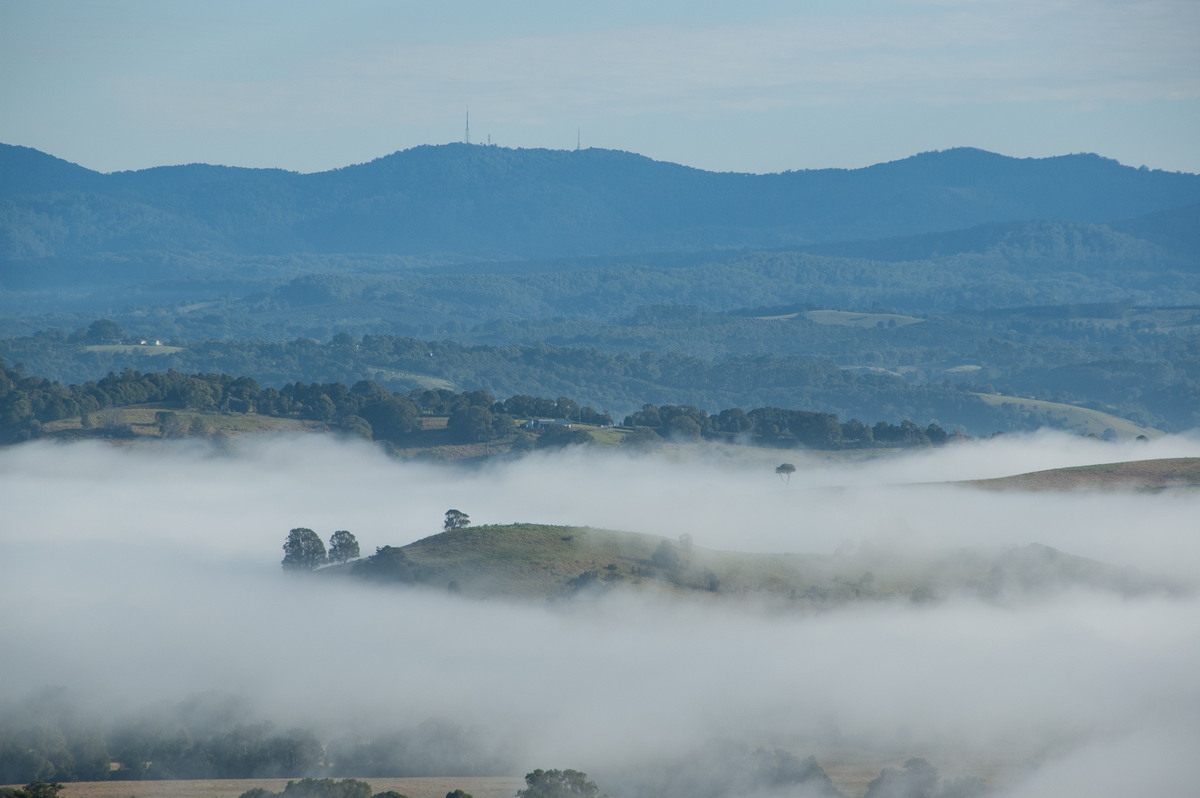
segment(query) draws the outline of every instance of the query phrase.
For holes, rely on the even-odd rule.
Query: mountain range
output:
[[[791,248],[942,233],[987,224],[1048,220],[1102,223],[1160,214],[1200,203],[1200,176],[1132,168],[1091,154],[1022,160],[968,148],[930,152],[861,169],[807,170],[764,175],[708,172],[624,152],[599,149],[561,151],[450,144],[416,147],[363,164],[312,174],[194,164],[101,174],[28,148],[0,144],[0,256],[10,260],[159,250],[258,255],[341,253],[515,259],[739,248]]]

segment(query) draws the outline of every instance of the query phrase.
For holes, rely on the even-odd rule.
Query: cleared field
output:
[[[86,347],[86,351],[92,352],[130,354],[142,354],[152,356],[171,354],[183,351],[183,348],[179,347],[160,345],[94,345]]]
[[[414,382],[423,388],[435,390],[443,389],[448,390],[458,390],[453,382],[436,376],[409,371],[384,368],[371,368],[372,376],[376,381],[385,382],[392,380]]]
[[[897,314],[875,313],[860,313],[831,310],[806,311],[802,314],[807,320],[818,324],[857,327],[899,327],[924,322],[919,318]]]
[[[233,413],[229,414],[194,411],[156,405],[144,405],[102,409],[93,414],[93,423],[112,425],[128,425],[136,436],[162,437],[156,416],[159,411],[174,412],[185,429],[197,419],[202,422],[209,433],[221,432],[231,434],[289,431],[298,432],[324,428],[323,424],[304,420],[279,418],[253,414]],[[47,423],[44,428],[47,432],[65,434],[84,431],[79,416]]]
[[[599,445],[606,446],[616,446],[620,445],[628,434],[628,430],[612,427],[601,427],[589,425],[577,425],[582,429],[586,430],[591,436],[594,442]]]
[[[1176,332],[1189,330],[1200,326],[1200,307],[1179,307],[1171,308],[1133,307],[1113,316],[1103,317],[1082,316],[1072,317],[1072,321],[1077,324],[1084,323],[1100,328],[1110,329],[1127,327],[1162,332]]]
[[[1020,412],[1026,412],[1056,423],[1051,425],[1071,430],[1083,434],[1103,435],[1110,428],[1118,438],[1127,439],[1143,435],[1151,439],[1160,437],[1164,434],[1159,430],[1138,425],[1129,420],[1099,411],[1067,404],[995,394],[975,393],[979,398],[991,405],[1009,405]]]
[[[289,779],[232,779],[228,780],[135,781],[82,782],[66,783],[60,794],[61,798],[234,798],[251,789],[261,787],[274,792],[282,791]],[[428,777],[430,778],[391,778],[361,779],[371,785],[372,794],[392,790],[412,798],[445,798],[446,794],[460,788],[476,798],[513,798],[518,790],[525,786],[524,779],[515,777]]]
[[[1158,491],[1170,488],[1200,488],[1200,458],[1172,458],[1153,460],[1125,462],[1049,470],[996,479],[972,481],[962,484],[999,490],[1023,490],[1038,491],[1061,490],[1128,490],[1142,492]]]

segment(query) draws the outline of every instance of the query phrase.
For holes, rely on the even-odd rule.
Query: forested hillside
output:
[[[100,175],[24,147],[0,147],[0,183],[4,198],[0,256],[19,259],[167,249],[245,254],[329,253],[452,254],[492,258],[742,247],[775,247],[825,241],[846,241],[958,229],[987,222],[1047,219],[1104,222],[1200,203],[1200,176],[1131,169],[1090,154],[1043,159],[1013,159],[969,148],[936,152],[858,170],[816,170],[767,175],[712,173],[609,150],[550,151],[455,144],[414,148],[363,164],[315,174],[191,165]]]
[[[131,331],[105,319],[69,332],[55,327],[0,342],[0,356],[31,373],[64,383],[86,383],[126,369],[243,375],[276,389],[290,382],[345,383],[370,380],[397,391],[431,388],[488,391],[496,395],[568,396],[621,418],[646,403],[694,405],[712,413],[724,408],[766,406],[804,408],[848,418],[931,421],[979,435],[1050,425],[1080,431],[1103,431],[1111,422],[1092,430],[1067,417],[1070,408],[1041,409],[983,402],[976,393],[1014,395],[1091,408],[1164,430],[1184,430],[1200,425],[1200,307],[1144,308],[1123,302],[919,316],[882,312],[852,313],[783,305],[720,314],[685,306],[644,307],[610,322],[563,318],[493,322],[444,330],[441,339],[391,335],[332,335],[325,341],[299,336],[288,341],[192,339],[164,335],[181,328],[165,316],[130,315]]]

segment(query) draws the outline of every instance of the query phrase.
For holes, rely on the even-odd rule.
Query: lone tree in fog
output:
[[[790,475],[796,471],[796,467],[790,463],[783,463],[776,467],[775,473],[783,478],[790,484]]]
[[[468,515],[456,509],[451,509],[445,512],[445,519],[443,529],[447,532],[465,528],[471,523]]]
[[[313,570],[326,561],[326,552],[325,547],[319,536],[310,528],[294,528],[290,532],[283,546],[285,554],[282,565],[285,570]]]
[[[539,769],[526,775],[525,780],[528,788],[517,791],[517,798],[597,798],[599,794],[598,787],[594,782],[588,781],[585,773],[573,770],[554,770],[546,771]]]
[[[353,559],[357,559],[360,555],[359,545],[354,535],[347,530],[338,530],[331,535],[328,556],[328,561],[336,563],[343,563]]]

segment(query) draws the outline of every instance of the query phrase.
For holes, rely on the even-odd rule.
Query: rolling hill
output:
[[[321,574],[350,576],[384,584],[420,585],[476,598],[553,601],[592,596],[619,588],[690,595],[715,600],[751,600],[778,607],[806,610],[837,607],[860,601],[934,601],[950,595],[967,594],[991,600],[1036,596],[1071,587],[1084,587],[1127,595],[1178,589],[1175,585],[1122,568],[1071,555],[1038,544],[1002,549],[965,548],[923,553],[863,547],[851,554],[756,554],[713,550],[694,545],[686,535],[678,541],[642,534],[599,529],[522,523],[473,527],[444,532],[401,547],[382,547],[372,556],[354,563],[322,569]]]
[[[962,483],[969,486],[997,490],[1044,491],[1053,490],[1072,490],[1157,492],[1169,489],[1200,489],[1200,458],[1170,458],[1164,459],[1103,464],[1050,470],[1001,478]]]

